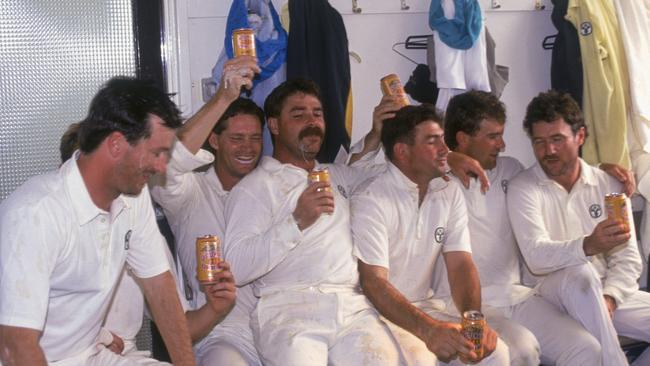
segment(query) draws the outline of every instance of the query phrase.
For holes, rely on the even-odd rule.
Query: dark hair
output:
[[[71,158],[75,150],[79,149],[78,138],[78,132],[80,123],[76,122],[69,125],[69,126],[61,137],[59,149],[61,158],[61,162],[64,162]]]
[[[473,90],[454,96],[450,101],[447,108],[444,119],[445,123],[445,142],[451,150],[456,149],[458,145],[456,138],[457,132],[461,131],[469,135],[475,135],[480,128],[480,123],[486,119],[494,119],[501,125],[505,124],[506,115],[505,106],[495,95],[482,91]]]
[[[149,137],[151,133],[150,115],[154,115],[163,120],[163,125],[169,128],[177,128],[181,126],[180,112],[167,94],[157,88],[153,82],[127,77],[116,77],[109,80],[103,88],[99,90],[92,100],[89,108],[87,117],[80,123],[78,135],[81,152],[88,153],[94,151],[109,134],[116,131],[122,133],[130,144],[134,144],[140,139]]]
[[[442,118],[436,111],[434,107],[429,105],[424,104],[419,106],[405,106],[400,109],[393,118],[384,120],[381,135],[381,139],[386,155],[389,160],[393,161],[393,148],[396,143],[401,142],[410,145],[414,144],[415,140],[415,129],[418,124],[427,121],[434,121],[443,127]]]
[[[287,98],[297,93],[301,93],[314,96],[320,101],[322,101],[320,89],[316,83],[311,80],[302,78],[294,78],[284,82],[275,88],[268,96],[265,101],[264,110],[267,118],[273,117],[277,118],[280,114],[284,103]]]
[[[264,118],[264,113],[261,108],[250,99],[242,98],[240,97],[231,103],[220,118],[213,129],[213,132],[218,135],[228,128],[228,119],[237,115],[250,115],[256,117],[260,123],[260,127],[263,127],[265,119]]]
[[[532,132],[533,124],[541,122],[551,123],[561,118],[570,126],[574,135],[578,132],[580,128],[585,128],[585,137],[587,137],[586,126],[579,106],[573,98],[569,94],[552,90],[538,94],[528,105],[523,123],[523,126],[529,137],[532,137]]]

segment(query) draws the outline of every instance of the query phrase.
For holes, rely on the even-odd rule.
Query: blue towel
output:
[[[453,48],[465,50],[471,48],[478,37],[482,27],[482,17],[478,0],[454,0],[455,11],[455,15],[453,19],[447,19],[444,14],[441,4],[441,0],[432,0],[429,11],[429,24],[432,30],[438,31],[440,39],[447,45]]]
[[[232,34],[234,30],[242,28],[252,28],[248,18],[249,8],[252,13],[259,15],[261,19],[261,23],[256,30],[256,52],[261,72],[259,76],[254,79],[254,85],[270,77],[285,63],[287,44],[287,34],[281,25],[279,17],[273,6],[272,1],[260,0],[250,0],[248,9],[245,0],[234,0],[231,6],[226,25],[226,32],[224,42],[224,48],[229,59],[234,57],[232,41]]]

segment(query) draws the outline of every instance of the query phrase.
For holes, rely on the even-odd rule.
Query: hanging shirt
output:
[[[612,1],[569,0],[567,19],[578,29],[584,74],[584,95],[583,104],[584,120],[590,135],[582,147],[582,156],[589,164],[606,163],[615,163],[630,169],[630,162],[628,146],[626,141],[628,92],[629,82],[624,50],[619,33],[619,28]]]

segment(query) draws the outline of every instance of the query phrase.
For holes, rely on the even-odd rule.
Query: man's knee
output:
[[[597,339],[589,334],[586,334],[579,339],[574,339],[571,343],[571,347],[566,347],[557,360],[557,364],[576,365],[598,365],[602,363],[602,348]]]
[[[541,350],[538,342],[535,336],[529,331],[517,334],[517,336],[510,339],[504,339],[508,347],[511,364],[513,366],[538,365],[540,364]]]
[[[224,341],[216,342],[210,345],[209,349],[201,351],[197,356],[197,365],[200,366],[225,365],[244,366],[251,364],[251,360],[246,357],[243,352],[233,345]]]
[[[560,279],[562,288],[572,293],[585,293],[593,291],[593,288],[601,286],[601,282],[596,273],[589,264],[585,264],[581,265],[571,266],[556,272],[557,275]]]
[[[509,348],[503,340],[499,338],[497,341],[497,345],[493,353],[488,357],[483,360],[479,365],[492,366],[505,366],[510,365],[510,355],[509,357],[510,352]]]

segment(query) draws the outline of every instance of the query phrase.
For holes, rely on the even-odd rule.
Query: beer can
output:
[[[248,28],[241,28],[233,31],[232,36],[233,51],[235,57],[239,56],[244,55],[256,56],[255,35],[253,30]]]
[[[205,235],[196,239],[197,271],[197,275],[199,282],[206,283],[212,283],[216,282],[215,275],[221,271],[218,265],[222,260],[221,243],[218,237],[214,235]]]
[[[605,205],[608,217],[613,218],[621,222],[629,229],[630,225],[629,224],[627,197],[625,193],[611,193],[605,195]]]
[[[309,172],[308,177],[309,181],[312,182],[325,182],[330,183],[330,179],[329,172],[327,168],[316,168]],[[331,192],[331,186],[328,187],[324,190]]]
[[[484,315],[480,311],[472,310],[463,312],[461,325],[462,329],[462,333],[464,337],[474,344],[474,350],[478,357],[481,358],[483,354],[483,347],[482,342],[484,330],[486,323]]]
[[[401,82],[399,78],[396,74],[389,74],[381,79],[380,82],[381,88],[383,95],[390,95],[398,97],[398,100],[402,107],[405,106],[410,105],[410,102],[405,92]]]

